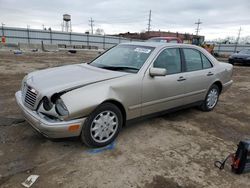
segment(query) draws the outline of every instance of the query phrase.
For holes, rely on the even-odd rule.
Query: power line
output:
[[[152,22],[151,15],[151,9],[149,12],[148,25],[148,29],[147,27],[148,34],[151,29],[151,20]]]
[[[91,28],[91,34],[93,34],[93,29],[94,23],[93,25],[94,21],[92,18],[92,16],[90,20],[89,19],[90,24],[89,24]]]
[[[197,25],[196,32],[197,37],[198,36],[200,29],[200,24],[201,24],[203,23],[199,20],[201,19],[198,19],[198,22],[194,23]]]

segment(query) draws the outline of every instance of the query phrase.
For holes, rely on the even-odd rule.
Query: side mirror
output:
[[[149,71],[150,76],[154,77],[155,76],[166,76],[167,74],[167,70],[163,68],[157,68],[151,67]]]

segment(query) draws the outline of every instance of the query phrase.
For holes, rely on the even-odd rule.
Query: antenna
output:
[[[148,34],[151,29],[151,20],[152,22],[151,15],[151,9],[149,12],[148,25],[148,29],[147,27]]]
[[[90,24],[89,24],[91,28],[91,33],[93,36],[93,29],[94,23],[93,25],[94,21],[92,18],[92,16],[90,20],[89,19]]]
[[[201,24],[203,23],[199,20],[201,19],[198,19],[198,22],[194,23],[197,25],[196,32],[197,37],[198,36],[200,29],[200,24]]]

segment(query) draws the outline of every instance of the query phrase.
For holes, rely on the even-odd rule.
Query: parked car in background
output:
[[[230,56],[228,60],[230,64],[234,65],[236,63],[246,64],[250,64],[250,49],[243,49],[245,50],[241,50],[241,51]]]
[[[89,63],[64,66],[42,70],[31,73],[24,77],[22,83],[21,90],[16,93],[16,100],[26,119],[37,131],[48,137],[55,138],[79,136],[86,145],[97,147],[104,146],[114,141],[122,127],[126,124],[126,121],[136,118],[173,109],[191,106],[199,106],[202,111],[209,111],[213,110],[219,100],[219,95],[228,89],[232,83],[232,64],[218,62],[215,58],[204,49],[197,46],[182,44],[174,44],[154,42],[135,42],[128,43],[120,44],[101,55]]]
[[[182,40],[176,37],[154,37],[152,38],[151,38],[147,41],[152,42],[158,42],[173,43],[183,43]]]

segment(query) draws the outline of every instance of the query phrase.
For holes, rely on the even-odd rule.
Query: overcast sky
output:
[[[47,27],[51,27],[54,30],[61,30],[62,16],[65,12],[72,16],[72,26],[73,32],[84,32],[90,29],[88,20],[92,17],[94,21],[94,29],[99,28],[103,28],[106,34],[110,34],[124,32],[139,32],[146,30],[147,26],[149,10],[152,9],[152,24],[151,29],[154,30],[195,33],[196,26],[194,23],[200,18],[202,22],[200,34],[206,36],[206,39],[223,38],[230,36],[236,37],[240,26],[242,27],[242,36],[250,36],[250,0],[187,0],[0,0],[0,22],[8,26],[27,27],[28,24],[32,28],[37,28],[41,29],[43,24]]]

